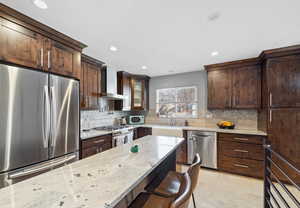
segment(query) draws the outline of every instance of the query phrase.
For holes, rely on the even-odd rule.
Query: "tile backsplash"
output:
[[[118,124],[118,119],[124,116],[128,115],[128,112],[117,111],[113,111],[114,107],[114,102],[106,99],[100,98],[99,101],[99,110],[95,110],[81,111],[81,130],[94,128],[103,126],[114,125]]]
[[[97,110],[92,110],[94,111],[81,111],[81,130],[94,128],[97,127],[112,125],[114,125],[118,124],[118,121],[117,120],[122,117],[127,115],[127,113],[126,112],[118,111],[105,112],[101,112]]]
[[[209,110],[211,111],[207,111],[201,115],[196,119],[179,119],[181,118],[176,119],[176,125],[184,125],[184,121],[186,120],[188,121],[190,126],[214,127],[215,127],[218,122],[222,120],[226,120],[234,122],[236,126],[236,129],[242,129],[257,130],[257,117],[258,115],[257,110]],[[151,124],[169,124],[170,119],[162,118],[158,118],[156,115],[155,110],[150,110],[146,118],[146,123]]]

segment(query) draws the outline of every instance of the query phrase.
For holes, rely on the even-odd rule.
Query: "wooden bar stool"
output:
[[[179,189],[179,193],[176,196],[172,197],[165,197],[158,194],[153,194],[145,192],[146,193],[141,193],[132,203],[129,207],[130,208],[188,208],[189,200],[191,196],[192,192],[192,186],[191,179],[188,173],[185,173],[182,177],[181,185]]]
[[[179,194],[182,178],[184,174],[173,171],[170,171],[168,174],[160,184],[158,187],[153,190],[153,191],[149,190],[149,192],[155,193],[168,198],[177,197],[175,196]],[[197,185],[201,162],[201,158],[200,158],[199,154],[197,154],[194,159],[193,163],[189,168],[187,172],[189,175],[191,179],[192,187],[192,196],[193,200],[194,208],[196,208],[195,198],[193,193]]]

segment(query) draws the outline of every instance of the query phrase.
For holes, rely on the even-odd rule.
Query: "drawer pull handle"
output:
[[[102,139],[100,140],[94,141],[95,144],[102,143],[106,140]]]
[[[244,150],[236,149],[233,151],[237,152],[248,153],[250,151]]]
[[[244,168],[248,168],[250,167],[246,165],[234,164],[234,166]]]
[[[234,138],[235,140],[244,141],[248,141],[250,139],[246,138]]]

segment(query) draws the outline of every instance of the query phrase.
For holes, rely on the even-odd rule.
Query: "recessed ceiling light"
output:
[[[141,68],[144,70],[148,69],[147,68],[147,66],[143,65]]]
[[[211,56],[216,56],[220,53],[217,51],[215,51],[211,53]]]
[[[218,12],[213,12],[215,13],[211,13],[208,17],[208,21],[214,21],[218,19],[219,19],[221,14]]]
[[[35,5],[36,6],[41,9],[47,9],[48,7],[45,1],[43,0],[32,0],[32,1]]]
[[[118,50],[118,48],[117,47],[112,45],[111,47],[110,45],[110,50],[114,52]]]

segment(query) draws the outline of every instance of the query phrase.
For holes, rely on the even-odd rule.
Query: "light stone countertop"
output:
[[[129,144],[117,147],[82,160],[73,163],[27,180],[2,189],[0,189],[0,208],[61,208],[65,207],[70,208],[102,208],[113,207],[139,183],[148,175],[169,155],[183,142],[183,138],[176,137],[154,136],[147,136],[133,142],[139,145],[140,149],[140,153],[131,153],[130,150],[131,145]]]
[[[215,127],[216,128],[211,127],[185,126],[170,126],[166,125],[150,124],[146,124],[142,125],[131,125],[130,127],[134,128],[143,127],[155,128],[168,129],[187,130],[191,130],[210,131],[222,133],[244,134],[248,135],[252,135],[267,136],[267,133],[262,131],[257,130],[243,129],[236,129],[230,130],[222,129]],[[106,131],[92,130],[88,132],[81,132],[81,140],[83,140],[91,138],[108,134],[113,133],[110,131]]]
[[[154,128],[171,129],[175,129],[190,130],[209,131],[223,133],[243,134],[252,135],[267,136],[267,133],[262,131],[257,130],[243,129],[221,129],[217,127],[211,127],[185,126],[171,126],[165,125],[149,124],[145,124],[143,125],[138,125],[135,127],[147,127]]]

